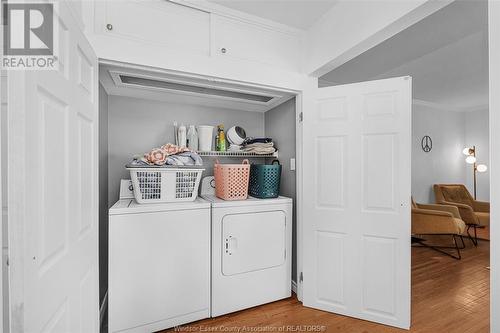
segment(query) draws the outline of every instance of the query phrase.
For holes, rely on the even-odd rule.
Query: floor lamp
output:
[[[465,160],[467,164],[473,164],[473,185],[474,199],[476,199],[476,195],[477,177],[476,178],[477,172],[481,173],[487,171],[487,166],[483,164],[477,164],[476,152],[476,148],[477,147],[473,146],[472,147],[464,148],[463,153],[463,154],[467,156]]]

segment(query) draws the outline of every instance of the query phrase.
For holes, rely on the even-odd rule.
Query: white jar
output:
[[[181,125],[178,129],[178,145],[181,147],[186,147],[186,142],[187,138],[186,133],[186,128],[182,123]]]
[[[187,145],[189,149],[193,151],[197,151],[198,149],[198,135],[196,129],[194,125],[190,125],[187,134]]]
[[[197,126],[199,141],[199,150],[202,151],[211,151],[213,140],[213,132],[214,126],[201,125]]]

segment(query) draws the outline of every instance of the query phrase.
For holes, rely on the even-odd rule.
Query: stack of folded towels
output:
[[[261,155],[268,154],[273,154],[276,150],[272,138],[247,138],[244,143],[242,149],[242,151]]]

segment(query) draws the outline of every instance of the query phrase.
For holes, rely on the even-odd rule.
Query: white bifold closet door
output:
[[[305,306],[407,329],[410,325],[410,280],[411,248],[410,239],[411,209],[410,205],[411,187],[411,77],[396,78],[314,89],[304,96],[304,177],[304,181],[303,258],[303,302]]]
[[[98,258],[98,117],[97,60],[96,56],[72,15],[66,1],[60,1],[57,7],[53,25],[58,25],[58,33],[53,37],[58,38],[60,69],[47,71],[11,71],[8,78],[9,110],[9,222],[11,332],[99,332]]]

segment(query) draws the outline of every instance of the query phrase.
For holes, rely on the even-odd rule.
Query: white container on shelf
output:
[[[190,125],[187,134],[187,142],[188,148],[194,151],[197,151],[198,149],[198,136],[197,131],[194,125]]]
[[[211,151],[212,149],[213,135],[213,131],[214,127],[213,126],[203,125],[199,125],[198,127],[197,125],[199,142],[198,149],[200,151]]]
[[[182,123],[181,125],[178,129],[178,145],[181,147],[186,147],[187,136],[186,133],[186,128]]]

